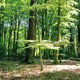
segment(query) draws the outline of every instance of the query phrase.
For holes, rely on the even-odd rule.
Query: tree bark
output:
[[[15,16],[15,20],[14,33],[13,44],[12,55],[16,55],[17,50],[16,49],[16,36],[17,24],[17,13],[16,11],[14,18]]]
[[[58,4],[58,19],[57,30],[58,30],[57,33],[57,41],[61,40],[61,32],[60,21],[61,9],[60,5],[61,5],[59,1]],[[57,65],[58,61],[59,50],[55,50],[54,55],[54,63],[56,63]]]
[[[10,53],[11,53],[10,50],[11,41],[12,29],[12,16],[10,19],[10,24],[9,33],[8,44],[8,57]]]
[[[29,27],[28,31],[27,40],[35,40],[36,38],[36,29],[35,16],[35,11],[31,10],[30,9],[30,13],[29,16],[30,14],[29,23]],[[29,48],[27,49],[26,50],[26,62],[28,63],[32,63],[33,62],[33,58],[34,50]],[[30,6],[32,6],[35,2],[35,0],[31,0]],[[26,47],[28,45],[27,43]]]

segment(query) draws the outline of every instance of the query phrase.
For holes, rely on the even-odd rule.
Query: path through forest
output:
[[[68,60],[63,60],[62,63],[61,63],[57,65],[46,65],[48,66],[44,65],[44,72],[48,72],[61,71],[65,70],[70,71],[77,73],[80,73],[80,61]]]
[[[44,70],[42,71],[40,71],[40,65],[36,64],[29,65],[23,64],[19,64],[21,65],[17,67],[16,70],[10,71],[8,72],[4,71],[0,71],[0,78],[3,78],[3,80],[7,79],[5,80],[11,80],[13,78],[22,78],[32,76],[38,76],[42,73],[52,72],[61,71],[69,71],[73,72],[77,74],[80,74],[80,61],[68,60],[63,60],[62,63],[61,63],[57,65],[52,64],[52,62],[50,61],[44,60]]]

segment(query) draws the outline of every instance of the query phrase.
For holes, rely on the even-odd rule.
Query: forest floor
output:
[[[52,60],[44,60],[44,70],[42,71],[40,71],[40,66],[39,62],[37,65],[37,63],[33,64],[28,65],[30,64],[25,64],[14,61],[15,62],[11,61],[7,61],[3,62],[5,61],[0,62],[0,80],[80,80],[80,61],[68,60],[62,60],[62,63],[60,63],[56,65],[52,64]],[[71,73],[73,77],[77,77],[73,79],[71,77]],[[46,79],[44,76],[43,78],[43,76],[43,75],[47,77]],[[46,76],[49,76],[50,77],[48,77]],[[62,78],[60,77],[63,76]],[[50,76],[48,75],[50,74]],[[64,77],[65,75],[65,79]],[[56,75],[58,76],[55,76]],[[58,78],[55,78],[56,77]],[[53,79],[50,79],[51,78]]]

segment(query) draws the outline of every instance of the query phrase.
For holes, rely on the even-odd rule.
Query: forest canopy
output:
[[[80,23],[79,25],[80,19],[80,1],[78,0],[0,0],[0,58],[1,60],[8,59],[12,58],[11,59],[15,60],[15,59],[23,61],[27,63],[32,63],[34,62],[34,58],[39,58],[40,56],[41,65],[43,65],[42,61],[43,57],[45,59],[51,59],[55,60],[52,62],[57,63],[58,63],[59,55],[65,55],[64,59],[65,58],[69,58],[72,57],[76,58],[80,57],[80,53],[79,49],[80,43],[79,45],[80,37]]]

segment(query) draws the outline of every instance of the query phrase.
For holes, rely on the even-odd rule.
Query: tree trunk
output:
[[[0,9],[0,38],[3,38],[3,29],[4,25],[3,16],[1,16],[1,15],[5,14],[3,13],[4,7],[2,5]]]
[[[8,42],[8,57],[10,53],[11,55],[10,48],[11,44],[11,40],[12,30],[12,17],[9,19],[11,20],[10,23],[9,35]]]
[[[13,44],[12,55],[16,55],[17,50],[16,49],[16,36],[17,24],[17,13],[16,11],[14,18],[15,16],[15,20],[14,33]]]
[[[78,17],[77,22],[78,20],[78,26],[77,24],[78,28],[78,57],[80,57],[80,13],[78,13]],[[80,0],[77,0],[77,1],[79,5],[78,6],[79,11],[80,9]]]
[[[35,16],[35,11],[31,10],[29,16],[30,14],[29,22],[29,26],[28,33],[27,40],[35,40],[36,38],[36,29]],[[33,62],[33,58],[34,50],[29,48],[27,49],[26,50],[26,62],[28,63],[32,63]],[[35,2],[35,0],[31,0],[30,6],[31,5],[32,6]],[[27,45],[28,45],[28,44],[27,43]]]
[[[5,54],[5,48],[3,40],[4,39],[3,35],[4,31],[4,7],[0,5],[1,6],[0,9],[0,56],[1,60],[2,58]],[[1,3],[2,3],[2,2],[1,1]]]
[[[57,41],[61,40],[61,33],[60,20],[61,10],[60,5],[61,5],[59,1],[58,4],[58,19],[57,30],[58,30],[57,33]],[[58,59],[59,51],[57,50],[55,50],[54,57],[54,63],[58,63]]]
[[[54,62],[56,65],[59,61],[58,60],[59,53],[59,50],[55,50],[54,53]]]
[[[16,38],[17,41],[16,42],[16,53],[18,53],[17,50],[18,50],[18,46],[19,34],[19,29],[21,25],[21,21],[22,15],[20,16],[18,16],[18,23],[17,27],[17,31],[16,35],[17,33]],[[17,56],[19,55],[17,54],[16,54]]]

